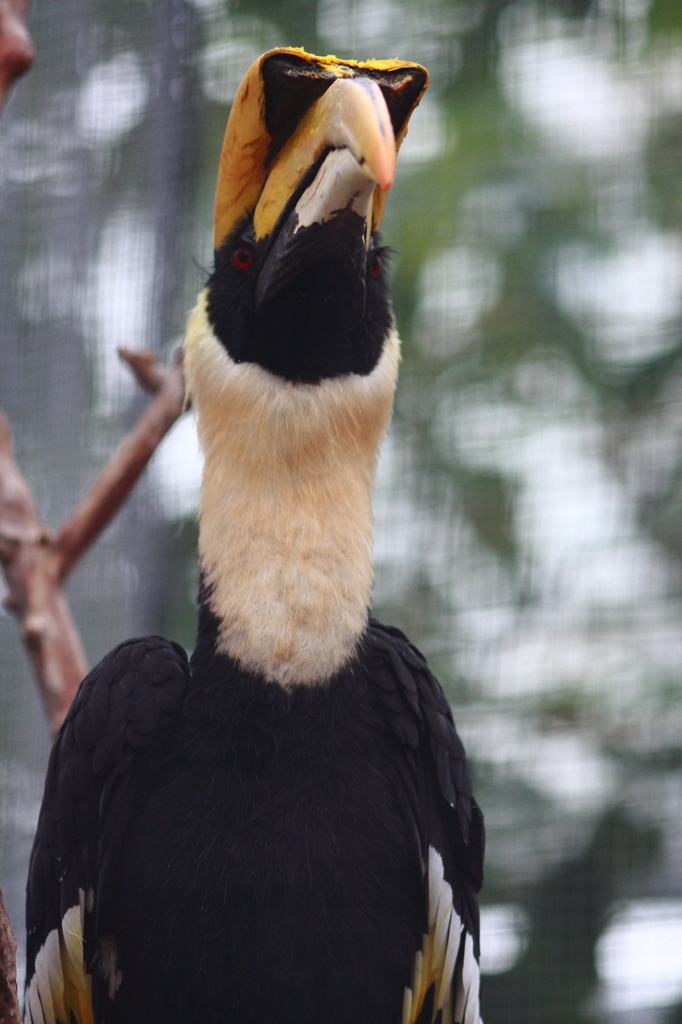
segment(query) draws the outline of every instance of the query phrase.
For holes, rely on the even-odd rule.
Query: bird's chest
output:
[[[271,910],[288,899],[300,900],[308,893],[331,899],[341,895],[350,878],[378,856],[388,834],[399,826],[393,812],[393,793],[387,776],[375,753],[323,748],[321,744],[293,749],[261,746],[254,736],[252,748],[246,741],[239,752],[207,751],[190,770],[181,772],[158,795],[158,807],[168,806],[166,845],[172,852],[173,870],[186,875],[188,863],[193,869],[186,887],[202,890],[210,877],[217,907],[230,904],[257,905],[267,898]]]
[[[204,1019],[303,1021],[323,1018],[344,1020],[364,1018],[359,1005],[342,1008],[349,997],[340,978],[367,975],[358,992],[376,985],[376,971],[381,975],[376,995],[364,998],[372,1019],[382,1019],[382,1006],[399,1000],[418,931],[420,883],[396,808],[390,775],[381,750],[381,737],[372,733],[362,712],[355,718],[345,706],[309,691],[298,700],[269,702],[252,693],[221,708],[189,708],[187,723],[180,722],[157,769],[149,797],[137,807],[129,826],[128,854],[119,877],[120,921],[142,920],[142,927],[121,935],[121,969],[147,959],[150,971],[158,975],[156,1013],[173,1014],[174,1007],[203,1005]],[[167,1006],[166,984],[171,976],[174,996]]]

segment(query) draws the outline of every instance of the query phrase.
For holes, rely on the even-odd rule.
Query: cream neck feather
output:
[[[348,375],[314,385],[289,383],[250,363],[235,364],[216,338],[208,321],[203,292],[189,320],[185,349],[185,371],[205,458],[199,515],[199,554],[208,587],[210,607],[220,621],[218,647],[245,667],[283,685],[324,683],[352,657],[367,623],[372,583],[371,553],[372,535],[371,495],[379,446],[390,419],[399,358],[399,342],[394,330],[388,336],[379,363],[369,376]]]

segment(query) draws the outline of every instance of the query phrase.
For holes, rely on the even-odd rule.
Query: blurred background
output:
[[[60,524],[147,401],[116,357],[117,345],[155,349],[166,362],[181,342],[184,318],[211,264],[212,200],[218,155],[230,103],[247,65],[264,49],[285,44],[358,59],[395,56],[425,63],[432,88],[413,119],[384,221],[384,240],[393,247],[394,294],[405,354],[394,422],[380,464],[376,511],[376,615],[404,629],[428,655],[449,696],[471,759],[488,829],[487,874],[483,897],[483,1013],[486,1024],[673,1024],[682,1022],[682,3],[672,0],[65,0],[57,5],[34,2],[28,16],[38,58],[0,120],[0,403],[12,421],[18,459],[49,526]],[[173,428],[126,507],[74,575],[68,592],[91,663],[129,635],[158,631],[193,647],[197,572],[195,511],[201,463],[190,416]],[[21,941],[26,868],[50,741],[16,625],[4,611],[0,618],[0,882]]]

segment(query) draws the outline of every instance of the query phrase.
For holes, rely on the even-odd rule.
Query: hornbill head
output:
[[[407,131],[408,120],[427,86],[427,72],[419,65],[397,61],[370,61],[363,63],[311,56],[300,49],[284,48],[265,53],[249,69],[239,89],[228,122],[221,155],[215,203],[215,269],[207,286],[205,311],[213,332],[233,362],[255,364],[289,382],[309,384],[348,374],[368,375],[376,366],[393,320],[377,235],[387,191],[393,182],[397,152]]]
[[[397,151],[428,78],[423,67],[396,61],[356,62],[310,56],[297,48],[267,52],[248,71],[233,104],[222,150],[215,205],[215,268],[189,319],[184,349],[184,367],[205,459],[199,513],[199,551],[205,598],[218,624],[219,648],[245,667],[283,685],[319,683],[331,677],[353,656],[366,625],[372,585],[371,549],[372,537],[371,492],[378,451],[391,415],[400,349],[376,236],[388,187],[392,184]]]

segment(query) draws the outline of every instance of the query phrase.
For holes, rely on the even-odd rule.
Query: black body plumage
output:
[[[464,754],[441,690],[420,654],[396,631],[371,623],[357,659],[325,687],[284,689],[246,673],[215,649],[212,616],[204,609],[200,640],[189,666],[180,648],[156,637],[130,641],[115,649],[84,681],[52,753],[43,806],[31,860],[28,908],[29,980],[40,948],[83,889],[92,907],[84,913],[84,958],[91,976],[95,1020],[124,1024],[249,1024],[266,1020],[286,1024],[396,1024],[401,1018],[404,986],[411,984],[414,954],[427,930],[423,864],[429,844],[442,852],[455,906],[468,932],[478,934],[474,893],[481,882],[483,831]],[[114,943],[115,967],[104,960],[102,939]],[[432,1020],[428,1001],[418,1020]]]

